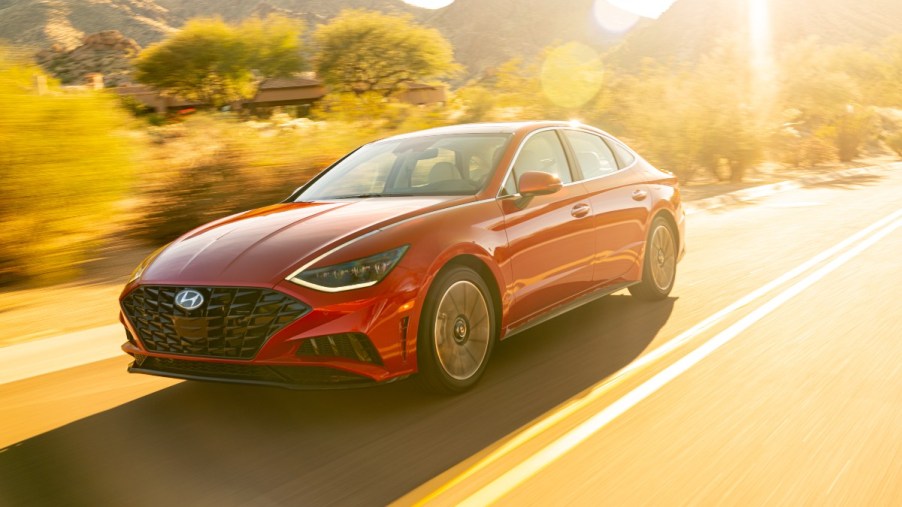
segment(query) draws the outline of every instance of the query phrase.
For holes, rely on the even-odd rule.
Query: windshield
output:
[[[295,200],[302,201],[364,197],[443,195],[475,195],[490,178],[510,138],[511,134],[452,134],[427,136],[383,141],[365,145],[331,168],[309,184]]]

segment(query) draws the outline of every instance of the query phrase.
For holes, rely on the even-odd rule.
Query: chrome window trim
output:
[[[638,161],[638,155],[624,144],[615,139],[608,134],[601,131],[602,133],[592,131],[592,130],[567,127],[560,130],[572,130],[591,134],[600,138],[605,142],[610,141],[617,144],[623,148],[633,156],[633,162],[630,164],[610,173],[580,180],[582,182],[594,181],[599,179],[608,177],[616,174],[624,170],[629,169],[636,165]],[[616,162],[617,156],[611,148],[612,155],[614,155]]]
[[[501,195],[508,180],[511,176],[512,170],[518,159],[522,148],[533,135],[550,130],[560,131],[571,130],[591,134],[600,137],[604,142],[612,141],[624,149],[634,157],[632,163],[613,172],[598,176],[573,181],[562,185],[564,187],[608,177],[635,166],[638,162],[639,156],[632,150],[623,143],[604,131],[585,128],[554,126],[552,127],[546,127],[532,131],[522,140],[515,153],[513,158],[506,171],[504,177],[497,193],[494,199],[502,199],[519,196],[519,192],[515,194],[505,195]],[[617,158],[612,149],[612,154]]]
[[[621,170],[630,168],[637,164],[638,161],[641,157],[637,153],[622,142],[611,136],[607,134],[602,136],[605,140],[609,141],[617,145],[623,149],[633,157],[633,162],[619,169]],[[617,155],[615,152],[615,158]]]
[[[551,126],[534,130],[527,134],[520,143],[506,171],[503,179],[495,198],[496,200],[520,195],[518,190],[517,194],[503,195],[501,193],[504,189],[506,184],[519,157],[524,145],[528,142],[530,138],[537,134],[548,131],[556,131],[562,128],[558,126]],[[562,184],[563,188],[584,181],[583,179]],[[566,149],[558,138],[561,149],[565,152],[566,158]],[[568,169],[572,172],[573,168],[569,167],[569,159],[568,162]]]

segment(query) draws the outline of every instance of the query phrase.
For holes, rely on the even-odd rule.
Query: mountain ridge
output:
[[[761,0],[678,0],[656,20],[642,19],[626,34],[604,31],[595,20],[595,0],[568,0],[565,6],[545,0],[458,0],[443,9],[433,10],[417,8],[396,0],[254,0],[0,0],[0,38],[36,51],[51,49],[61,54],[79,47],[88,35],[113,29],[144,47],[163,38],[196,16],[218,16],[232,23],[256,15],[279,13],[304,21],[308,38],[317,24],[324,23],[344,9],[355,8],[410,15],[419,23],[438,29],[454,46],[456,59],[467,67],[467,76],[478,76],[514,57],[533,58],[551,44],[578,41],[608,54],[606,61],[627,70],[648,56],[664,63],[693,63],[727,36],[749,42],[749,3]],[[769,20],[774,47],[781,47],[816,34],[824,44],[846,43],[873,44],[902,30],[902,0],[771,0]]]
[[[678,64],[695,62],[724,38],[737,37],[746,44],[750,43],[751,3],[761,0],[678,0],[653,23],[636,27],[610,55],[611,60],[626,68],[634,67],[643,58],[652,58],[662,63]],[[825,44],[859,44],[867,46],[878,43],[892,35],[902,33],[902,0],[772,0],[766,3],[768,10],[762,15],[766,21],[771,47],[780,48],[810,37],[817,37]]]
[[[340,2],[325,0],[265,0],[254,2],[235,0],[110,0],[100,3],[93,0],[0,0],[0,39],[38,51],[56,46],[57,50],[74,50],[90,34],[115,29],[143,47],[160,40],[192,18],[218,16],[231,23],[256,15],[277,13],[304,20],[309,35],[317,24],[324,23],[345,9],[366,9],[413,16],[416,21],[439,30],[454,45],[456,58],[468,68],[470,74],[477,74],[514,57],[531,57],[552,43],[573,40],[596,46],[608,47],[620,40],[621,34],[607,33],[592,22],[592,0],[571,0],[565,10],[544,0],[458,0],[447,7],[435,11],[411,6],[398,0],[347,0]]]

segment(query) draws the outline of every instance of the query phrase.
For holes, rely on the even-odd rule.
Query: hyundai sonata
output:
[[[495,343],[603,295],[625,288],[641,299],[664,299],[673,287],[677,262],[684,251],[684,214],[675,177],[652,166],[624,144],[601,130],[575,123],[533,122],[450,126],[397,136],[362,146],[314,177],[281,203],[227,217],[192,230],[142,261],[121,293],[121,316],[128,338],[122,349],[135,358],[128,371],[181,378],[309,388],[364,385],[394,381],[417,373],[426,386],[441,392],[460,392],[473,386],[484,373]]]

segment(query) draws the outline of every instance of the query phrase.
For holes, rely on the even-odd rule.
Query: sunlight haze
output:
[[[633,13],[643,17],[656,19],[673,4],[676,0],[609,0],[609,3],[619,8]]]
[[[455,0],[401,0],[405,3],[414,6],[429,9],[439,9],[447,6],[453,3]]]

